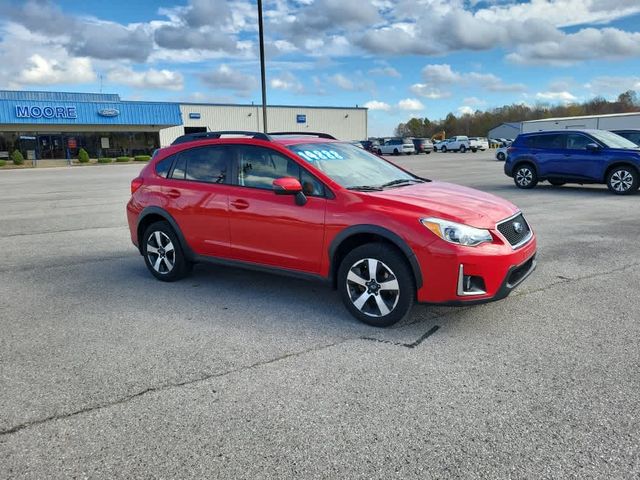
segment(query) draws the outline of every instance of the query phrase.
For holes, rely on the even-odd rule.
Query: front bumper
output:
[[[536,254],[537,244],[534,234],[527,243],[516,249],[507,244],[489,244],[478,247],[461,247],[450,245],[441,245],[437,251],[421,252],[417,255],[423,278],[422,287],[417,290],[417,302],[424,303],[455,305],[469,305],[494,301],[504,298],[527,278],[536,268]],[[461,275],[483,280],[482,288],[466,293],[461,285]]]

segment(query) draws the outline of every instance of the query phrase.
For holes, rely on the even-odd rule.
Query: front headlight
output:
[[[489,231],[484,229],[480,229],[466,225],[438,218],[431,217],[421,219],[420,222],[439,237],[444,240],[450,243],[467,246],[476,246],[486,242],[492,242],[492,237]]]

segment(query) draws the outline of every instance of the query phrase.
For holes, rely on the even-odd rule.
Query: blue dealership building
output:
[[[78,158],[79,148],[84,148],[92,158],[150,154],[157,148],[167,146],[181,134],[225,130],[263,131],[261,105],[125,101],[115,94],[29,91],[0,91],[0,159],[6,159],[17,149],[25,158],[33,160]],[[268,105],[269,131],[312,131],[328,133],[345,140],[361,140],[367,138],[367,109],[362,107],[303,106],[290,105]]]
[[[123,101],[117,94],[103,94],[29,91],[0,91],[0,158],[6,158],[15,150],[20,150],[26,159],[63,159],[76,158],[79,149],[84,148],[93,157],[112,157],[123,155],[151,154],[160,144],[159,131],[166,128],[182,125],[182,118],[179,103]]]

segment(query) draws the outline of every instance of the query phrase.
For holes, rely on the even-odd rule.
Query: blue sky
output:
[[[450,112],[457,114],[511,103],[552,104],[586,100],[598,94],[611,99],[627,89],[640,89],[640,3],[636,0],[537,0],[533,2],[456,0],[264,0],[268,59],[268,102],[273,104],[369,106],[370,135],[389,135],[397,124],[414,116],[438,119]],[[22,2],[0,0],[0,88],[41,90],[98,91],[120,94],[125,99],[236,103],[260,102],[256,4],[247,0],[78,1],[30,0]]]

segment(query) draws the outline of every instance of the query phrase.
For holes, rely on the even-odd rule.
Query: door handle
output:
[[[180,191],[175,189],[172,189],[167,192],[167,196],[171,197],[172,198],[179,198],[181,195]]]
[[[230,202],[233,207],[240,210],[246,209],[249,207],[249,203],[245,200],[241,199],[237,199],[231,202]]]

